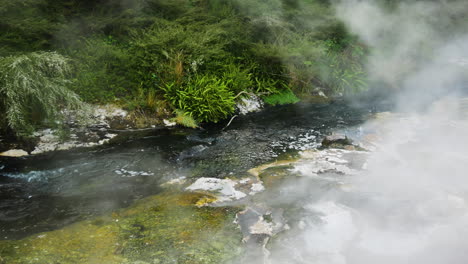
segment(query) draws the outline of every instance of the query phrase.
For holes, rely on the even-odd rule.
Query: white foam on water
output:
[[[58,169],[53,170],[35,171],[31,171],[24,173],[4,173],[3,175],[10,178],[20,179],[25,180],[29,182],[45,182],[52,178],[54,178],[59,175],[61,175],[64,171],[63,167]]]

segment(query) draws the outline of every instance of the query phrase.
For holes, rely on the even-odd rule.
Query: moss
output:
[[[32,236],[23,240],[15,241],[4,241],[0,242],[0,254],[3,258],[5,262],[13,264],[18,263],[75,263],[119,263],[123,260],[122,256],[114,254],[115,246],[118,242],[118,229],[116,225],[108,224],[99,226],[94,225],[92,221],[85,221],[70,226],[64,229]]]
[[[191,193],[165,193],[143,199],[128,208],[117,211],[109,215],[74,224],[63,229],[32,236],[18,241],[0,241],[0,255],[5,263],[41,263],[155,263],[219,263],[237,256],[241,253],[241,235],[232,221],[239,209],[226,207],[204,207],[198,208],[195,204],[210,198],[203,194]]]
[[[196,206],[201,207],[217,201],[218,200],[214,197],[210,197],[206,196],[208,197],[203,197],[195,203]]]

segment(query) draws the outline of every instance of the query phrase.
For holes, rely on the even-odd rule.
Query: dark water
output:
[[[270,108],[263,111],[234,119],[231,125],[225,129],[226,122],[204,127],[200,130],[179,129],[151,131],[129,137],[121,143],[93,149],[64,152],[17,159],[0,158],[0,239],[18,239],[39,232],[56,229],[85,218],[101,214],[130,205],[134,201],[159,192],[161,183],[177,177],[220,177],[240,175],[251,168],[272,160],[286,152],[316,147],[323,136],[335,129],[343,129],[358,125],[364,121],[372,111],[369,106],[352,106],[341,102],[328,105],[314,105],[300,104]]]

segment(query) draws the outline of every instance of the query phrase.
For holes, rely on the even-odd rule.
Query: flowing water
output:
[[[96,225],[124,235],[124,246],[104,246],[107,256],[124,255],[125,259],[113,260],[107,263],[221,263],[222,256],[230,255],[230,263],[301,263],[345,264],[364,263],[466,263],[468,249],[466,243],[468,211],[466,179],[467,150],[468,114],[468,99],[446,97],[437,101],[422,112],[388,113],[369,105],[358,107],[344,103],[325,105],[299,105],[270,108],[261,112],[237,118],[226,129],[222,123],[199,130],[179,129],[147,132],[138,135],[130,134],[120,143],[95,149],[51,154],[27,158],[2,160],[0,214],[1,237],[4,241],[31,237],[12,244],[6,252],[37,247],[47,234],[52,244],[56,236],[79,233],[89,229],[93,238]],[[242,182],[248,170],[262,180],[266,190],[229,205],[231,209],[226,209],[222,203],[213,211],[177,209],[183,202],[165,191],[161,184],[174,179],[187,179],[192,182],[199,178],[230,178]],[[172,238],[174,233],[181,234],[176,243],[184,243],[188,234],[184,231],[169,228],[166,232],[167,220],[184,229],[191,225],[206,230],[196,236],[214,237],[198,244],[189,244],[185,247],[176,246],[176,251],[190,252],[181,254],[166,250],[154,252],[162,246],[150,243]],[[345,133],[366,149],[320,149],[320,143],[324,136],[335,131]],[[225,218],[232,224],[231,212],[237,213],[236,221],[241,229],[213,232],[208,226],[218,226],[217,222],[203,214]],[[171,202],[178,213],[161,213],[161,198],[146,198],[159,193],[167,197],[162,203]],[[85,222],[81,221],[112,212],[112,223],[120,221],[117,232],[114,224],[101,224],[106,218]],[[101,263],[103,256],[96,258],[94,250],[93,257],[81,257],[81,263]],[[41,263],[40,254],[52,250],[47,247],[25,263]],[[63,228],[63,234],[43,233],[35,238],[30,235]],[[245,250],[240,253],[232,246],[242,239]],[[148,216],[138,216],[140,208],[154,212]],[[194,201],[208,201],[212,197],[196,196]],[[80,263],[60,258],[60,263]],[[65,227],[75,222],[83,223],[71,228]],[[56,255],[45,260],[57,261]],[[181,215],[188,221],[179,223]],[[102,241],[114,243],[112,239]]]
[[[130,205],[136,200],[161,192],[160,184],[171,179],[183,176],[190,177],[216,177],[223,178],[230,175],[243,173],[249,169],[272,160],[285,153],[296,150],[310,149],[318,146],[322,137],[334,129],[350,127],[363,122],[370,113],[369,107],[354,107],[340,103],[328,105],[301,105],[277,107],[235,119],[229,127],[223,130],[223,124],[215,125],[202,130],[188,130],[180,129],[148,132],[137,135],[130,134],[122,143],[96,149],[56,153],[18,159],[0,159],[0,239],[17,239],[39,232],[56,229],[74,222]]]

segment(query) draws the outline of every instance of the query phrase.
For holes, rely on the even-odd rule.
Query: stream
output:
[[[180,129],[150,132],[140,135],[129,135],[127,140],[119,144],[106,146],[97,149],[46,154],[28,158],[0,160],[0,239],[18,239],[35,233],[57,229],[74,222],[130,205],[133,201],[159,193],[161,183],[180,176],[199,177],[214,177],[223,178],[229,175],[241,173],[261,164],[275,159],[286,152],[315,148],[320,144],[321,138],[332,130],[354,126],[364,121],[369,114],[369,107],[354,107],[339,103],[328,105],[312,105],[302,104],[272,108],[235,119],[229,127],[223,131],[224,124],[213,125],[203,130],[188,130]]]
[[[260,112],[236,118],[228,128],[222,123],[206,127],[202,130],[172,129],[125,135],[120,142],[93,149],[53,153],[18,159],[2,159],[0,182],[0,263],[186,263],[273,264],[292,263],[347,264],[370,263],[466,263],[468,249],[464,240],[468,232],[468,211],[466,179],[466,153],[468,126],[468,99],[448,96],[437,100],[422,112],[385,112],[389,106],[362,104],[358,106],[342,102],[322,105],[302,104],[268,108]],[[321,147],[325,136],[337,133],[346,134],[356,145]]]

